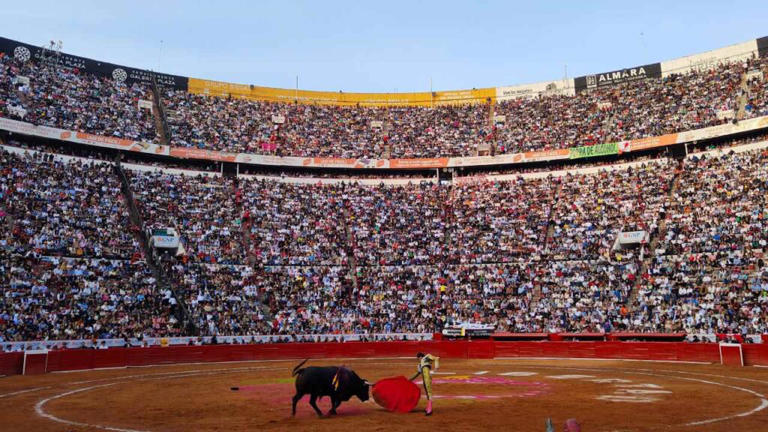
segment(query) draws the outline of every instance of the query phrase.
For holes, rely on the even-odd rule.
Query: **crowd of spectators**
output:
[[[475,155],[479,148],[488,146],[496,154],[563,148],[627,140],[716,125],[729,121],[724,112],[737,112],[743,76],[747,69],[763,63],[754,60],[748,65],[744,62],[723,63],[710,70],[694,70],[661,78],[650,78],[580,92],[574,96],[552,95],[503,101],[493,106],[483,103],[453,106],[373,108],[369,107],[314,105],[257,101],[241,98],[198,95],[176,90],[166,90],[163,101],[170,111],[171,144],[177,146],[287,156],[311,156],[357,158],[408,158]],[[752,80],[755,95],[750,105],[750,116],[764,111],[765,78],[757,77]]]
[[[436,264],[449,254],[451,239],[446,237],[447,220],[450,216],[449,189],[444,186],[424,182],[405,186],[358,187],[347,190],[345,196],[346,217],[350,234],[351,246],[358,265],[391,265]]]
[[[9,56],[0,55],[0,116],[28,122],[37,125],[50,126],[74,131],[147,142],[155,142],[157,138],[155,118],[151,110],[139,109],[139,100],[153,100],[151,89],[144,85],[136,83],[130,85],[110,79],[86,73],[77,69],[29,61],[23,63]]]
[[[744,116],[748,118],[768,115],[768,58],[753,59],[749,64],[748,73],[753,75],[747,80],[746,85],[747,89],[746,96],[746,102],[744,106]]]
[[[553,209],[553,236],[549,249],[556,258],[574,260],[594,260],[602,257],[617,256],[612,251],[617,235],[622,231],[645,231],[652,235],[656,233],[659,217],[664,215],[667,197],[676,169],[677,161],[666,159],[645,163],[638,167],[609,172],[605,171],[587,175],[568,175],[562,178],[562,186]]]
[[[557,94],[503,101],[493,105],[486,103],[424,107],[361,107],[257,101],[242,98],[199,95],[180,90],[163,89],[161,102],[166,109],[171,146],[289,156],[359,158],[423,158],[443,156],[470,156],[487,147],[496,154],[565,148],[646,137],[720,124],[731,120],[724,112],[738,113],[744,107],[744,117],[768,114],[766,94],[766,59],[718,64],[711,70],[697,70],[582,91],[573,96]],[[151,110],[139,108],[139,100],[153,100],[152,90],[144,84],[129,84],[71,68],[34,61],[21,62],[10,56],[0,56],[0,115],[37,124],[114,137],[153,142],[159,142],[155,116]],[[743,76],[752,71],[760,72],[753,76],[742,86]],[[738,106],[746,89],[745,107]]]
[[[565,96],[555,96],[515,100],[499,104],[496,114],[507,116],[498,143],[500,152],[510,152],[570,147],[620,141],[700,128],[726,122],[717,116],[718,111],[736,109],[736,97],[745,67],[742,62],[722,64],[713,70],[699,71],[695,70],[684,74],[673,74],[666,77],[633,81],[625,84],[600,88],[579,93],[575,97]]]
[[[737,264],[754,264],[756,252],[767,247],[766,221],[768,217],[768,201],[765,196],[768,191],[768,152],[762,150],[742,153],[730,153],[720,156],[695,156],[687,160],[678,180],[678,185],[668,202],[666,223],[655,253],[662,255],[675,255],[709,253],[721,256],[732,255]]]
[[[154,337],[178,334],[175,315],[176,302],[170,291],[161,291],[157,288],[156,281],[143,261],[115,260],[90,258],[40,257],[6,254],[0,264],[2,291],[0,299],[0,341],[18,341],[60,339],[97,339]]]
[[[445,260],[452,263],[483,263],[506,262],[517,260],[519,256],[541,255],[546,249],[548,229],[554,198],[560,182],[558,178],[528,179],[519,178],[511,181],[493,181],[489,180],[459,184],[452,187],[448,202],[451,206],[447,219],[450,248]]]
[[[730,152],[719,156],[695,156],[687,160],[679,179],[679,185],[669,200],[666,220],[661,232],[648,273],[643,275],[638,292],[635,323],[638,327],[659,330],[674,330],[732,333],[759,333],[768,331],[768,268],[765,264],[765,251],[768,246],[768,203],[765,198],[768,191],[768,150],[759,150],[741,153]]]
[[[22,254],[33,252],[38,254],[95,257],[130,257],[138,247],[132,232],[119,181],[109,163],[86,161],[78,158],[67,161],[50,153],[30,152],[18,154],[0,150],[0,196],[6,220],[13,220],[12,229],[1,239],[3,248]]]
[[[170,291],[160,289],[146,264],[128,217],[128,212],[118,179],[110,164],[37,152],[14,153],[2,150],[0,154],[0,283],[0,337],[2,341],[160,336],[177,334],[176,301]]]
[[[206,243],[207,231],[227,220],[218,213],[224,207],[240,208],[243,238],[236,261],[247,266],[197,265],[194,258],[175,259],[175,276],[188,290],[187,301],[199,325],[207,333],[281,334],[428,331],[449,323],[465,321],[491,323],[510,331],[542,331],[679,330],[684,324],[653,326],[639,318],[646,305],[645,279],[638,284],[635,308],[630,303],[643,258],[638,251],[612,250],[616,237],[621,230],[644,230],[658,239],[658,248],[666,247],[665,234],[676,230],[674,223],[690,211],[677,202],[690,182],[717,178],[716,173],[727,173],[741,189],[730,191],[746,205],[763,208],[764,171],[761,153],[722,157],[735,158],[737,166],[701,169],[702,164],[696,156],[680,168],[679,161],[662,159],[624,170],[555,178],[471,182],[450,186],[414,182],[408,186],[301,185],[261,180],[230,180],[203,178],[166,179],[174,190],[197,191],[179,200],[198,210],[200,227],[185,244]],[[705,183],[690,187],[697,195],[685,202],[698,202],[711,211],[736,211],[739,207],[709,200],[717,196]],[[752,247],[747,245],[728,251],[732,260]],[[212,183],[222,193],[213,193],[201,186]],[[162,199],[152,208],[174,208]],[[670,196],[676,174],[679,190]],[[155,193],[146,192],[147,199],[157,201]],[[752,193],[743,188],[753,184]]]
[[[252,262],[264,265],[301,265],[305,266],[324,265],[348,265],[349,250],[344,220],[344,196],[351,191],[359,189],[347,184],[292,184],[272,180],[240,179],[238,186],[240,193],[245,236],[244,240],[247,244],[249,256],[253,257]]]
[[[230,97],[212,97],[175,90],[167,90],[162,101],[168,110],[171,144],[175,146],[192,147],[250,153],[266,153],[287,156],[326,156],[352,158],[379,158],[386,154],[392,157],[431,157],[435,155],[468,154],[488,135],[488,104],[466,105],[432,108],[395,107],[385,108],[277,103]],[[273,117],[283,119],[282,123],[273,122]]]
[[[642,276],[638,288],[637,297],[632,308],[632,326],[641,331],[664,332],[681,331],[692,333],[760,334],[768,331],[768,270],[763,263],[755,266],[728,265],[728,261],[719,261],[710,254],[694,255],[660,255],[653,258],[648,272]]]
[[[157,229],[174,228],[183,236],[184,260],[192,262],[236,264],[242,264],[245,252],[242,243],[241,226],[242,221],[238,212],[234,183],[220,176],[212,175],[202,175],[194,176],[170,174],[161,170],[151,171],[139,171],[127,170],[136,205],[144,221],[145,229],[149,231]]]
[[[553,261],[543,264],[539,280],[541,287],[541,297],[535,308],[534,317],[543,321],[543,329],[552,332],[602,332],[636,330],[628,320],[628,304],[637,275],[639,264],[637,260],[631,260],[620,263],[611,263],[600,259],[600,261]]]
[[[129,184],[146,228],[177,228],[184,246],[176,253],[160,253],[161,264],[178,297],[158,286],[144,260],[112,165],[38,153],[0,153],[0,194],[3,298],[0,304],[0,333],[5,340],[32,338],[70,338],[159,336],[185,334],[176,321],[177,300],[185,306],[191,322],[205,335],[280,335],[288,338],[298,334],[431,332],[453,323],[489,324],[508,332],[604,332],[608,331],[753,333],[767,331],[768,275],[763,253],[768,245],[765,223],[768,218],[768,150],[755,150],[741,153],[695,154],[682,161],[662,159],[626,169],[568,176],[445,184],[413,183],[407,185],[299,184],[211,175],[190,176],[168,172],[128,170]],[[613,248],[620,231],[646,230],[652,242],[632,251]]]
[[[271,329],[266,318],[268,310],[263,310],[266,289],[273,281],[269,272],[242,265],[190,263],[167,261],[167,274],[173,282],[178,295],[185,303],[195,326],[205,335],[238,335],[269,334]]]

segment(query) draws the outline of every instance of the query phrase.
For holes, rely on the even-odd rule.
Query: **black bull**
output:
[[[352,370],[342,367],[331,366],[327,367],[309,367],[298,369],[308,360],[305,360],[294,368],[292,376],[296,376],[296,393],[292,400],[292,416],[295,416],[297,402],[306,394],[310,395],[310,404],[319,417],[323,415],[316,403],[317,397],[330,396],[332,404],[327,415],[336,415],[336,409],[343,401],[347,401],[353,396],[357,396],[363,403],[369,399],[369,385],[367,381],[362,379]]]

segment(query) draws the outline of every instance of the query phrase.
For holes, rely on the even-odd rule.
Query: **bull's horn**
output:
[[[369,381],[368,380],[364,380],[364,382],[366,385],[370,385]]]

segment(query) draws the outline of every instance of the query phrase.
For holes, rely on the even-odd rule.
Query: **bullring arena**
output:
[[[48,369],[71,368],[121,362],[163,362],[183,359],[266,358],[261,360],[107,368],[83,371],[64,371],[35,376],[11,376],[0,379],[0,420],[7,430],[66,431],[106,430],[117,431],[312,430],[322,431],[371,430],[422,430],[427,427],[474,431],[491,430],[541,431],[548,417],[558,426],[575,417],[586,431],[764,431],[768,416],[768,380],[765,368],[725,366],[707,361],[692,361],[533,357],[507,357],[502,354],[543,353],[594,357],[595,352],[613,356],[711,359],[718,351],[709,345],[631,342],[511,342],[482,342],[439,341],[320,344],[266,345],[112,349],[108,351],[81,350],[57,355],[49,352]],[[310,365],[346,365],[371,382],[394,375],[412,375],[415,359],[401,355],[421,349],[442,354],[441,366],[434,376],[435,415],[423,416],[423,400],[411,414],[389,413],[371,402],[362,403],[356,399],[341,405],[338,416],[318,419],[303,398],[295,418],[290,418],[290,400],[294,392],[291,370],[300,359],[279,360],[274,357],[326,353],[322,359],[311,358]],[[745,360],[766,361],[766,350],[747,350]],[[367,357],[332,357],[340,351]],[[495,358],[461,358],[467,355],[486,356],[496,354]],[[328,409],[328,398],[318,403],[324,412]],[[378,357],[388,352],[394,356]]]
[[[399,431],[637,432],[642,431],[767,432],[768,420],[768,36],[682,57],[612,70],[616,65],[528,84],[432,91],[388,93],[303,90],[269,87],[162,73],[63,52],[63,41],[26,42],[0,36],[0,432]],[[241,50],[213,39],[221,32],[206,28],[206,40],[177,51]],[[144,59],[115,49],[111,35],[86,38],[94,52]],[[257,2],[244,2],[241,14],[280,23]],[[620,40],[607,31],[599,52],[573,53],[585,61],[592,55],[615,56],[604,44]],[[273,40],[308,44],[325,39],[291,34]],[[505,21],[498,31],[517,31],[522,20],[514,10],[515,26]],[[259,51],[268,39],[253,37],[248,49]],[[303,7],[325,13],[325,2],[309,2]],[[561,44],[589,39],[566,34]],[[144,15],[130,30],[147,25]]]

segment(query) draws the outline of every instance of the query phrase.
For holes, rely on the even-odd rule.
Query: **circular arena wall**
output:
[[[293,343],[151,347],[141,348],[73,349],[41,351],[38,359],[33,359],[29,353],[17,352],[0,354],[0,374],[7,375],[26,373],[31,374],[105,368],[145,366],[171,364],[315,358],[364,358],[409,357],[420,351],[429,352],[444,358],[463,359],[529,358],[631,359],[636,360],[721,363],[721,345],[714,343],[597,341],[552,341],[437,340],[429,341],[315,343]],[[768,344],[742,344],[741,349],[744,365],[768,366]]]
[[[306,397],[298,401],[296,416],[291,417],[291,399],[295,391],[292,372],[298,360],[261,360],[223,364],[171,365],[12,377],[0,381],[0,422],[5,430],[61,431],[102,430],[133,432],[197,430],[302,430],[335,431],[390,430],[545,431],[548,418],[558,431],[567,423],[580,425],[582,431],[728,431],[762,432],[768,419],[765,371],[755,368],[735,369],[713,364],[599,360],[519,359],[515,358],[475,359],[443,357],[432,381],[434,416],[424,417],[425,397],[410,413],[389,413],[371,401],[362,402],[355,398],[342,403],[336,416],[328,416],[329,399],[318,400],[324,418],[317,418]],[[416,360],[412,355],[382,358],[334,358],[312,359],[308,365],[344,365],[371,382],[393,376],[410,376],[415,368]]]

